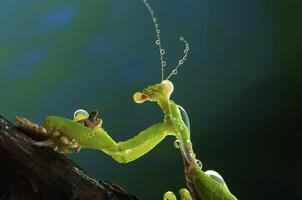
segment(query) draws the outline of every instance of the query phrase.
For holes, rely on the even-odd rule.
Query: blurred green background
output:
[[[187,62],[172,79],[176,88],[172,98],[186,109],[190,117],[192,139],[197,156],[203,163],[205,169],[214,169],[221,173],[233,193],[240,199],[288,199],[289,195],[298,196],[299,179],[293,181],[288,179],[291,171],[299,170],[297,160],[291,152],[298,152],[298,145],[286,146],[286,142],[296,130],[298,114],[301,109],[301,95],[296,91],[301,91],[301,33],[302,1],[242,0],[181,0],[167,1],[150,1],[155,11],[161,27],[161,34],[168,64],[165,74],[169,73],[182,55],[183,45],[178,38],[183,35],[190,43],[191,51]],[[17,114],[42,124],[44,116],[57,115],[71,118],[74,111],[79,108],[98,109],[104,122],[103,127],[118,141],[129,139],[152,124],[162,120],[162,114],[158,106],[153,103],[138,105],[132,101],[132,94],[160,80],[160,65],[152,22],[146,9],[141,1],[77,0],[72,1],[52,0],[1,0],[0,5],[0,102],[0,114],[12,121]],[[181,158],[178,150],[173,147],[173,138],[168,138],[148,154],[135,162],[124,165],[115,162],[102,152],[87,150],[69,157],[92,176],[117,183],[139,198],[148,200],[161,199],[162,194],[168,190],[176,191],[185,185]]]

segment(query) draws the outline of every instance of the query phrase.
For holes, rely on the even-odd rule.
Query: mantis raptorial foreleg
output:
[[[173,133],[166,124],[162,123],[158,123],[141,132],[136,136],[133,138],[123,142],[119,142],[112,145],[114,146],[107,148],[101,148],[99,149],[103,151],[119,162],[126,163],[134,160],[142,156],[151,150],[157,145],[168,135],[173,135]]]
[[[103,128],[97,127],[93,129],[85,127],[80,124],[76,124],[72,121],[64,118],[56,117],[47,117],[45,126],[52,126],[51,124],[47,124],[47,120],[52,123],[56,121],[62,124],[56,129],[61,132],[68,133],[64,135],[71,138],[74,141],[82,145],[86,148],[97,149],[102,151],[109,155],[118,162],[125,163],[132,161],[142,156],[151,150],[167,136],[169,135],[173,135],[173,131],[169,123],[158,123],[142,131],[137,135],[133,138],[126,141],[120,142],[115,142]]]
[[[61,149],[63,153],[75,153],[80,151],[82,147],[101,150],[102,151],[109,155],[118,162],[125,163],[132,161],[142,156],[151,150],[167,136],[170,135],[174,135],[171,124],[167,122],[158,123],[142,131],[133,138],[126,141],[119,142],[115,142],[105,130],[97,125],[92,128],[88,128],[96,121],[100,121],[100,119],[95,119],[89,122],[83,121],[90,116],[87,112],[86,116],[75,116],[74,121],[65,118],[53,116],[47,117],[43,127],[39,127],[39,130],[49,130],[48,134],[52,140],[49,139],[39,142],[34,143],[39,146],[52,146],[55,144]],[[31,122],[19,116],[16,121],[20,126],[28,130],[33,127]]]

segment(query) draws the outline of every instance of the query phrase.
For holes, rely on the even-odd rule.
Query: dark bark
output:
[[[72,162],[63,155],[48,148],[37,147],[32,144],[32,138],[26,133],[19,129],[2,117],[0,115],[0,192],[0,200],[51,200],[55,199],[74,200],[119,200],[117,199],[134,200],[137,198],[129,194],[119,186],[105,181],[97,181],[87,175]]]

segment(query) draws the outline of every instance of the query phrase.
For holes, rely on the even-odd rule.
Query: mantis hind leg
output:
[[[181,200],[192,200],[192,198],[188,190],[184,188],[183,188],[179,190],[179,195],[180,193]],[[166,192],[163,196],[163,200],[177,200],[176,196],[173,192],[170,191]]]

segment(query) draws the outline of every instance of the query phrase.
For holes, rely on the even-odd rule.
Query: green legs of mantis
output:
[[[45,141],[34,143],[39,146],[48,146],[55,149],[58,148],[64,153],[74,153],[78,152],[83,148],[97,149],[109,155],[116,161],[121,163],[125,163],[136,160],[151,150],[167,136],[171,136],[176,137],[175,146],[180,149],[183,160],[185,176],[188,190],[183,188],[179,192],[182,200],[232,200],[237,199],[230,192],[221,176],[216,171],[209,171],[205,172],[201,170],[201,162],[197,160],[193,150],[190,135],[190,129],[188,123],[185,123],[188,118],[183,108],[170,99],[174,89],[173,83],[167,79],[176,74],[178,69],[186,60],[189,49],[189,45],[182,37],[181,39],[185,44],[184,56],[179,61],[177,65],[168,77],[164,80],[164,68],[166,64],[164,57],[165,51],[162,47],[158,22],[150,5],[147,0],[143,0],[153,20],[157,38],[156,43],[159,47],[162,71],[162,78],[161,82],[148,87],[141,92],[136,92],[133,97],[135,103],[142,103],[148,101],[157,103],[164,113],[163,121],[152,126],[142,131],[133,138],[122,142],[115,142],[105,130],[101,127],[102,123],[101,119],[97,119],[97,112],[92,112],[89,114],[83,110],[76,111],[72,120],[57,116],[47,116],[42,126],[36,125],[24,118],[18,117],[16,119],[17,124],[23,128],[35,133],[42,135],[46,138]],[[166,192],[163,198],[166,200],[176,200],[175,194],[171,192]]]

